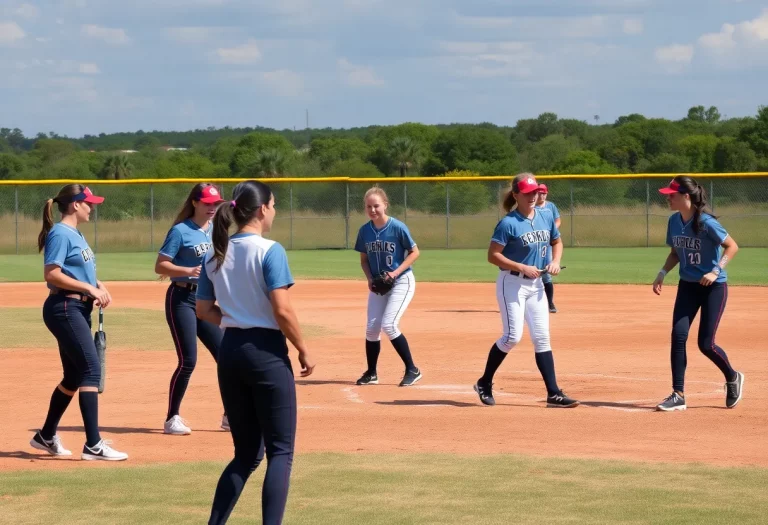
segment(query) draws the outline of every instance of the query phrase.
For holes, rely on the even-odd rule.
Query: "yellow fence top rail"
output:
[[[258,180],[270,184],[332,182],[363,183],[454,182],[489,181],[511,181],[512,176],[447,177],[394,177],[372,178],[334,177],[304,178],[214,178],[210,179],[190,178],[144,179],[107,180],[95,179],[76,180],[72,179],[20,180],[0,180],[0,186],[64,185],[73,183],[99,185],[164,184],[191,183],[198,183],[202,181],[214,183],[235,183],[247,180]],[[587,179],[591,180],[606,179],[643,179],[650,178],[671,179],[679,173],[637,173],[635,174],[578,174],[536,175],[537,180],[561,180],[565,179],[576,180]],[[733,173],[694,173],[688,174],[695,178],[741,178],[768,177],[768,172],[735,172]]]

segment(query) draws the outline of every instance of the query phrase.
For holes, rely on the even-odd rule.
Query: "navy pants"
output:
[[[100,363],[91,330],[91,315],[93,308],[93,301],[85,302],[75,298],[68,298],[63,295],[49,295],[43,306],[43,319],[46,326],[57,340],[63,369],[63,378],[60,384],[67,390],[74,391],[81,387],[98,387],[100,380]]]
[[[228,415],[235,452],[234,458],[223,472],[217,486],[209,524],[221,524],[226,522],[235,505],[250,474],[258,467],[266,450],[267,470],[262,490],[262,516],[264,525],[276,525],[281,524],[288,495],[296,432],[297,407],[294,377],[284,336],[280,331],[261,328],[243,329],[227,328],[222,343],[218,364],[219,385],[224,407]]]
[[[222,337],[222,333],[219,327],[209,322],[201,320],[196,317],[196,295],[188,288],[183,288],[171,283],[167,291],[165,306],[166,317],[178,357],[178,364],[172,375],[169,391],[169,402],[166,420],[179,414],[180,406],[191,376],[196,366],[197,358],[197,339],[200,339],[216,361]]]
[[[701,314],[698,336],[698,347],[702,353],[715,363],[725,376],[726,381],[732,381],[735,377],[735,372],[732,368],[724,350],[715,344],[715,335],[726,305],[728,293],[728,287],[726,283],[714,283],[709,286],[703,286],[697,282],[689,282],[680,280],[673,313],[673,324],[671,342],[671,360],[673,380],[673,390],[684,393],[684,380],[687,363],[686,348],[690,327],[700,308]]]

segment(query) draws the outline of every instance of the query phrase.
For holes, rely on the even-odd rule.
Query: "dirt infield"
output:
[[[687,384],[688,412],[656,413],[651,408],[670,392],[669,345],[670,318],[676,288],[667,286],[662,297],[656,297],[649,286],[556,286],[556,302],[561,312],[551,317],[553,347],[560,386],[584,403],[574,410],[544,409],[544,393],[528,334],[503,364],[496,378],[497,407],[483,407],[470,387],[481,373],[488,351],[501,330],[493,284],[452,284],[418,283],[416,295],[401,324],[425,378],[413,388],[397,388],[403,368],[389,342],[382,344],[378,386],[358,387],[353,384],[365,367],[363,344],[366,294],[364,282],[301,281],[292,291],[301,322],[327,327],[329,333],[309,339],[319,365],[309,380],[298,380],[299,413],[298,454],[307,451],[509,453],[532,455],[768,466],[768,449],[764,445],[768,427],[768,357],[765,353],[768,329],[764,314],[768,296],[767,288],[732,287],[717,342],[726,349],[735,367],[746,374],[744,401],[734,410],[724,409],[723,379],[718,369],[696,350],[695,332],[689,341]],[[166,408],[168,381],[176,360],[173,352],[135,352],[113,337],[109,341],[107,392],[100,397],[102,433],[131,456],[128,464],[231,458],[232,446],[229,434],[218,429],[222,409],[212,359],[202,350],[182,410],[195,432],[188,437],[170,437],[161,433]],[[50,350],[0,350],[0,470],[83,466],[79,459],[54,459],[36,453],[27,445],[33,430],[42,424],[52,390],[61,377],[58,353],[53,344]],[[166,284],[141,282],[110,284],[116,307],[156,309],[161,317]],[[43,284],[0,284],[4,306],[41,306],[46,291]],[[77,458],[84,436],[76,400],[61,422],[60,435]]]

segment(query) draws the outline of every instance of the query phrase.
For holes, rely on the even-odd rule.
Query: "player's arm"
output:
[[[487,256],[488,262],[503,269],[519,272],[531,278],[537,278],[540,274],[540,270],[534,267],[515,262],[509,259],[502,254],[503,246],[497,243],[492,241],[489,246]]]
[[[664,279],[667,273],[673,269],[679,262],[679,258],[674,248],[671,248],[669,253],[662,268],[657,275],[657,276],[653,283],[653,290],[655,294],[660,295]]]
[[[414,245],[410,250],[407,256],[404,260],[402,264],[395,270],[390,273],[393,278],[397,278],[409,268],[416,260],[420,255],[419,251],[418,246]]]
[[[289,298],[288,286],[273,289],[270,293],[270,300],[275,318],[282,332],[298,351],[300,364],[302,365],[301,376],[305,377],[311,374],[315,366],[314,360],[310,356],[303,339],[298,319]]]
[[[172,277],[191,277],[195,278],[199,276],[200,272],[200,267],[184,267],[176,265],[172,263],[172,258],[162,254],[159,254],[156,260],[155,269],[155,273]]]
[[[724,248],[723,254],[715,267],[709,272],[703,276],[699,283],[704,286],[708,286],[714,283],[720,275],[720,273],[735,255],[739,248],[736,242],[728,235],[721,243]]]
[[[555,219],[555,226],[559,229],[561,225],[561,221],[560,217],[559,217]]]
[[[219,306],[215,304],[215,300],[199,299],[196,299],[196,316],[200,319],[211,323],[217,326],[220,326],[222,318],[222,312]]]

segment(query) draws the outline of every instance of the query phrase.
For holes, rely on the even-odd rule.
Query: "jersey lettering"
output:
[[[383,252],[388,253],[395,253],[396,249],[396,244],[393,242],[377,240],[376,241],[370,242],[365,243],[367,253]]]
[[[84,262],[88,262],[95,258],[95,256],[92,250],[91,250],[89,246],[88,248],[81,250],[81,255],[83,259]]]
[[[524,247],[531,243],[550,242],[550,231],[546,230],[536,230],[519,235]]]
[[[194,252],[197,257],[201,257],[209,251],[212,245],[211,243],[205,242],[194,246],[193,248]]]
[[[701,239],[697,238],[693,238],[685,236],[673,236],[673,247],[677,248],[681,248],[693,250],[697,250],[697,251],[701,249]]]

